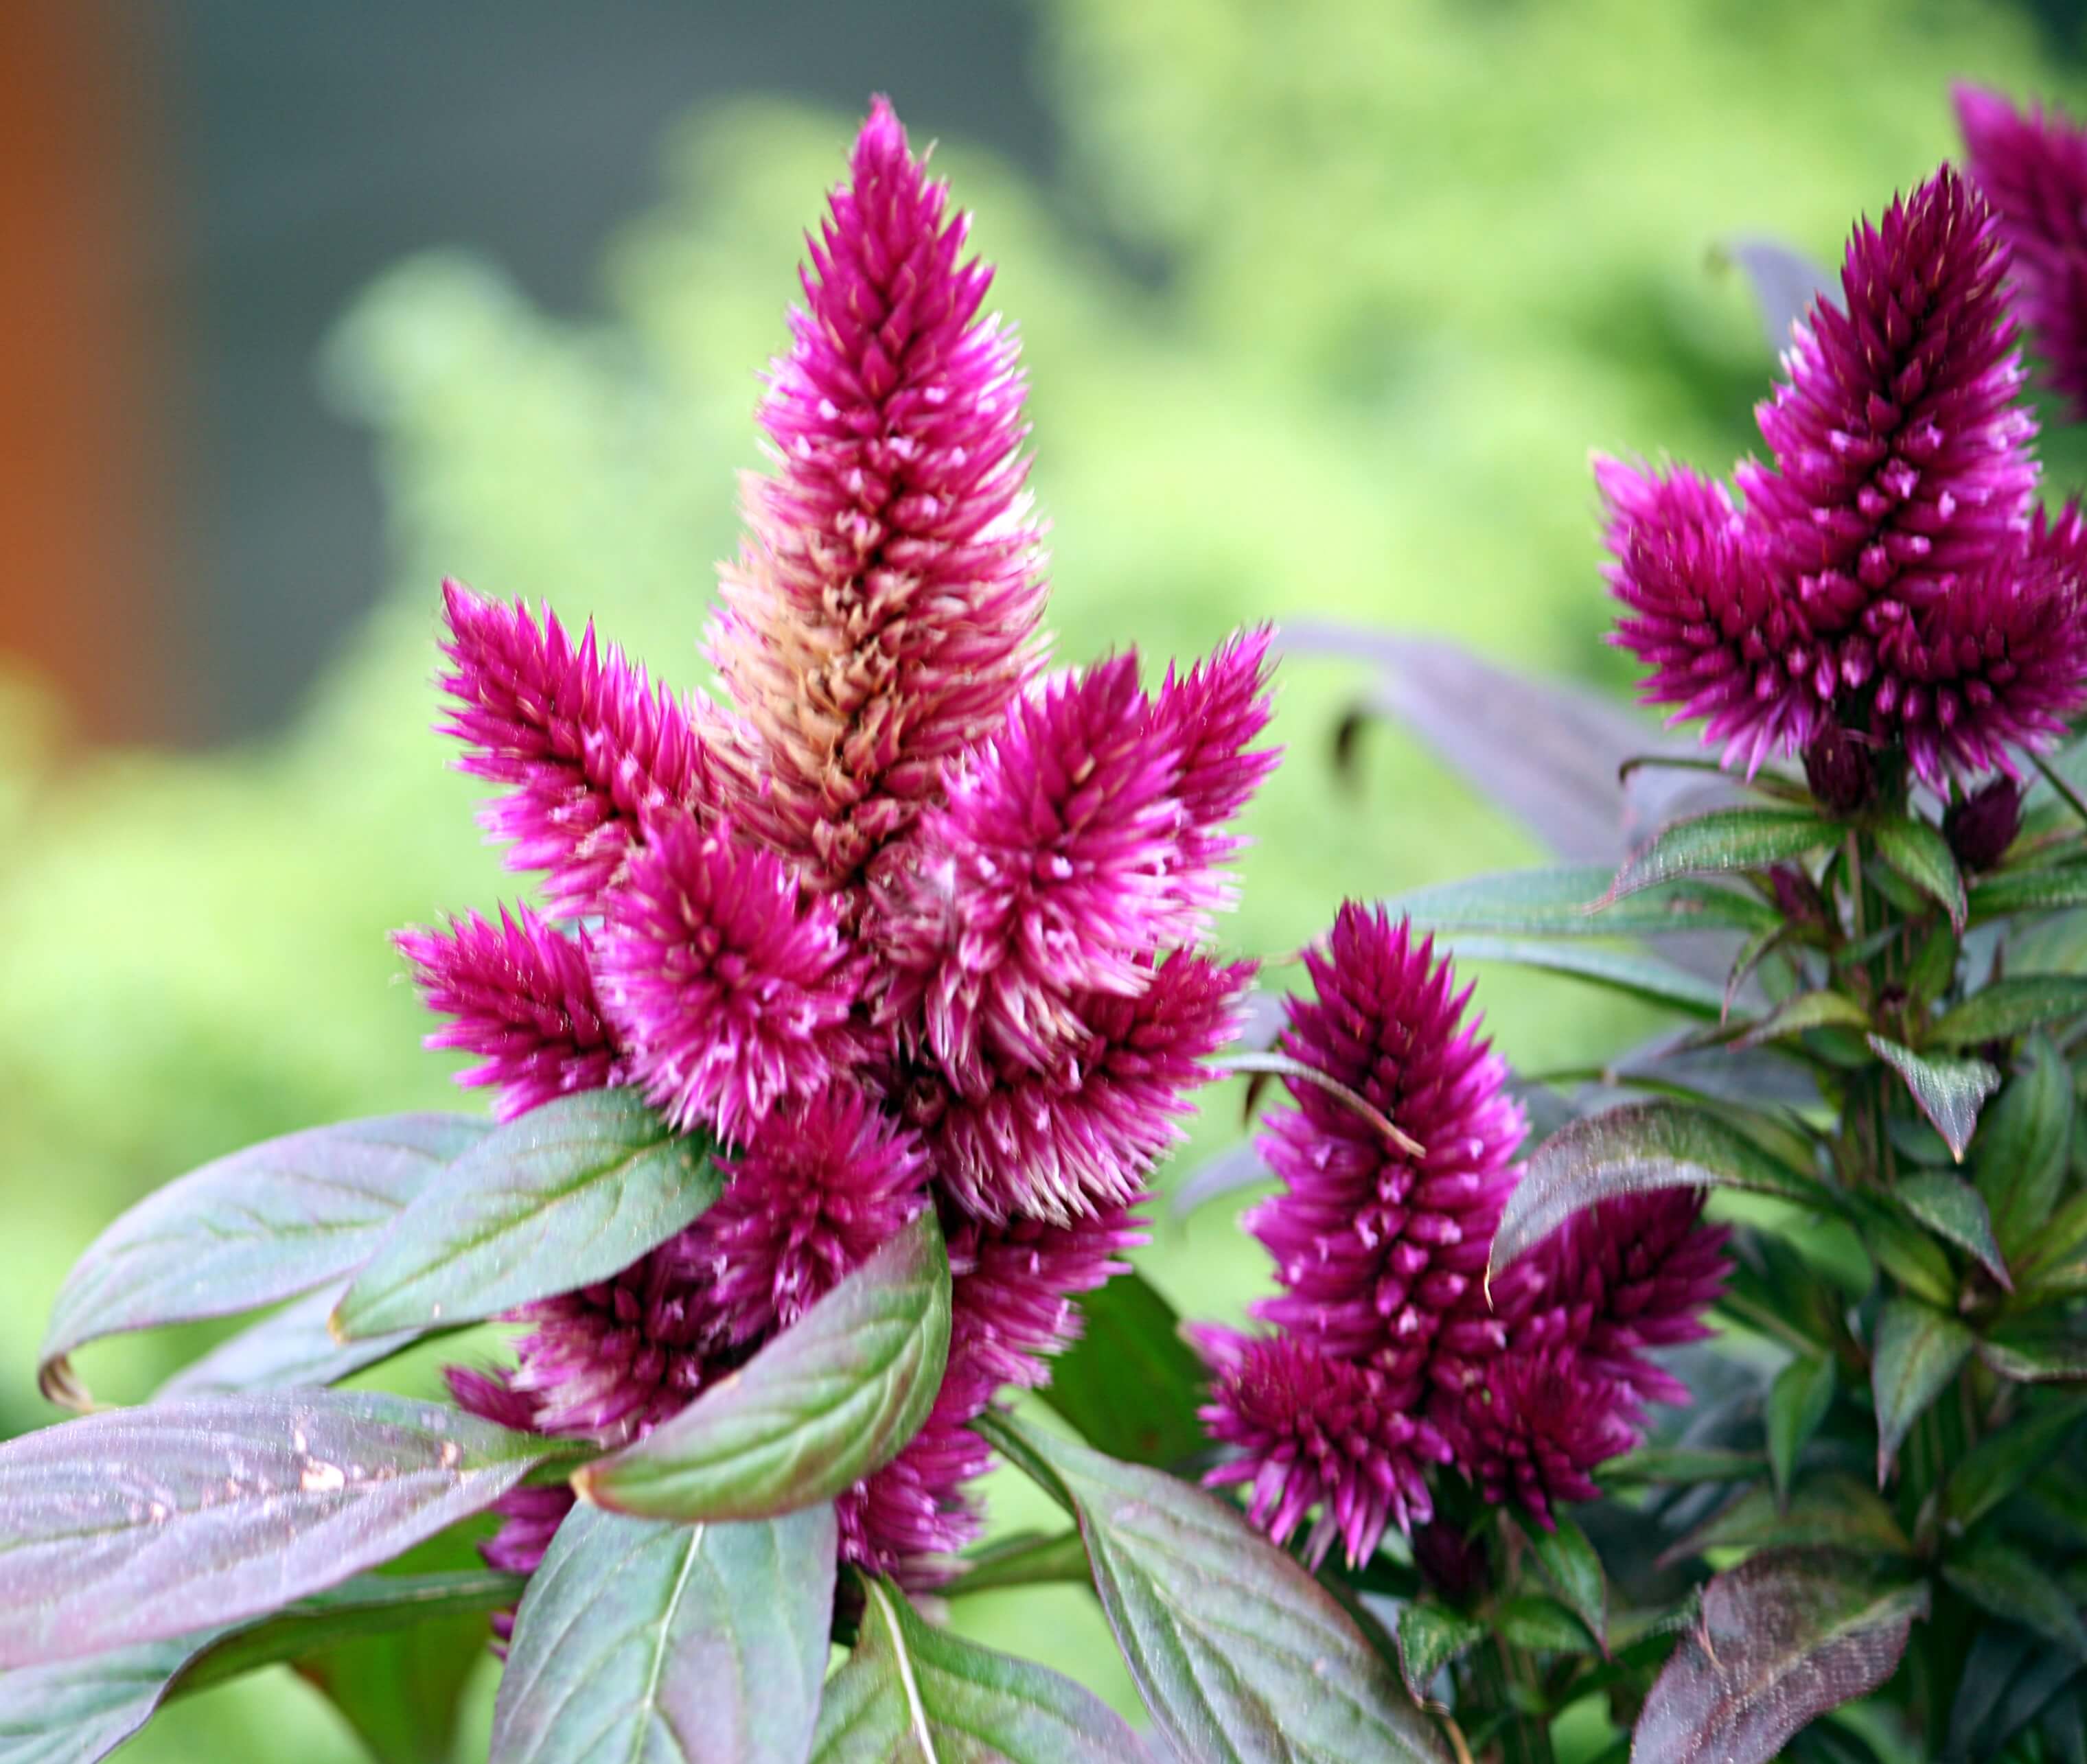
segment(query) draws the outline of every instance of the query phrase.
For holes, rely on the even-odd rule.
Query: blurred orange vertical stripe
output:
[[[97,739],[175,734],[180,663],[167,394],[173,377],[164,302],[173,230],[160,187],[167,155],[157,80],[164,64],[148,9],[117,0],[0,0],[0,653],[47,677],[65,697],[78,733]]]

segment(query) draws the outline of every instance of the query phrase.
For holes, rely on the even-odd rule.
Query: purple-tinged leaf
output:
[[[1966,924],[1967,908],[1965,884],[1955,858],[1942,833],[1927,820],[1907,815],[1880,820],[1871,829],[1878,852],[1898,874],[1944,909],[1953,928],[1961,933]]]
[[[723,1185],[704,1137],[677,1134],[647,1107],[635,1089],[614,1089],[563,1096],[497,1128],[469,1150],[405,1210],[340,1302],[331,1325],[341,1340],[484,1319],[522,1305],[608,1279],[689,1224],[715,1200]]]
[[[2026,1628],[2064,1649],[2077,1662],[2087,1665],[2087,1630],[2066,1590],[2029,1557],[2012,1546],[1989,1539],[1950,1553],[1943,1565],[1944,1579],[1966,1599],[1995,1617]]]
[[[1684,1105],[1656,1101],[1630,1105],[1566,1126],[1538,1149],[1506,1204],[1492,1248],[1487,1277],[1543,1239],[1573,1213],[1612,1196],[1679,1187],[1739,1188],[1831,1210],[1835,1197],[1824,1185],[1790,1167],[1714,1116]]]
[[[328,1329],[328,1319],[346,1288],[334,1285],[307,1295],[233,1336],[166,1382],[154,1395],[156,1403],[258,1390],[330,1385],[391,1357],[424,1338],[425,1332],[415,1329],[341,1344]]]
[[[1722,1009],[1723,995],[1721,986],[1658,957],[1607,948],[1476,935],[1454,938],[1453,953],[1460,963],[1495,961],[1580,979],[1641,1000],[1699,1016],[1716,1018]]]
[[[1208,1443],[1196,1412],[1205,1395],[1209,1374],[1180,1334],[1180,1319],[1170,1303],[1135,1272],[1118,1276],[1077,1300],[1082,1319],[1080,1338],[1053,1363],[1051,1383],[1037,1394],[1095,1448],[1129,1461],[1162,1465],[1177,1464]]]
[[[1126,1464],[990,1412],[977,1430],[1076,1519],[1086,1543],[1097,1591],[1133,1678],[1159,1729],[1180,1756],[1209,1764],[1291,1764],[1303,1758],[1365,1758],[1388,1764],[1448,1764],[1445,1745],[1348,1614],[1295,1560],[1250,1528],[1236,1509],[1184,1482],[1149,1468]]]
[[[1837,824],[1804,809],[1748,807],[1722,809],[1667,824],[1629,857],[1603,897],[1605,907],[1646,889],[1690,878],[1699,879],[1758,869],[1795,859],[1837,842],[1843,831]]]
[[[1900,1074],[1921,1112],[1936,1129],[1955,1160],[1961,1163],[1969,1144],[1984,1101],[2000,1087],[2000,1073],[1987,1062],[1923,1055],[1876,1034],[1866,1038],[1870,1048]]]
[[[1415,889],[1383,903],[1393,916],[1406,915],[1419,930],[1453,935],[1475,933],[1614,937],[1713,931],[1755,931],[1782,922],[1774,909],[1760,899],[1710,883],[1683,880],[1603,905],[1613,873],[1599,866],[1564,866],[1496,873]]]
[[[348,1274],[363,1264],[397,1217],[437,1171],[483,1136],[491,1123],[462,1115],[429,1114],[379,1118],[304,1131],[221,1158],[171,1182],[119,1217],[89,1248],[61,1288],[40,1356],[39,1382],[49,1398],[73,1408],[91,1407],[92,1396],[72,1374],[66,1357],[83,1344],[112,1334],[239,1313],[279,1302]]]
[[[635,1519],[579,1506],[561,1524],[521,1603],[496,1707],[490,1750],[504,1764],[591,1764],[595,1759],[644,1760],[646,1764],[802,1764],[812,1743],[829,1648],[838,1536],[833,1507],[827,1503],[773,1521],[683,1525]]]
[[[1697,1628],[1683,1641],[1654,1684],[1633,1732],[1632,1764],[1767,1764],[1806,1723],[1876,1689],[1897,1670],[1914,1619],[1925,1617],[1930,1600],[1927,1584],[1876,1576],[1860,1561],[1825,1550],[1765,1553],[1714,1579],[1705,1589]]]
[[[1791,344],[1793,326],[1807,318],[1815,304],[1821,300],[1837,307],[1837,288],[1829,275],[1810,255],[1772,239],[1742,236],[1724,242],[1714,256],[1739,267],[1752,288],[1769,347],[1778,355]]]
[[[1240,999],[1238,1027],[1229,1046],[1261,1050],[1274,1046],[1287,1021],[1287,994],[1263,986],[1250,987]]]
[[[1696,1094],[1752,1108],[1778,1108],[1802,1110],[1818,1106],[1817,1085],[1803,1067],[1777,1051],[1696,1046],[1692,1033],[1659,1038],[1634,1049],[1610,1063],[1607,1076],[1615,1085],[1629,1085],[1645,1080],[1679,1085]]]
[[[1177,1183],[1171,1186],[1167,1196],[1168,1212],[1176,1220],[1185,1218],[1205,1204],[1266,1184],[1275,1179],[1252,1141],[1243,1141],[1197,1164]]]
[[[1957,1046],[2009,1039],[2028,1030],[2087,1015],[2087,976],[2025,974],[1995,981],[1951,1009],[1931,1026],[1927,1039],[1935,1046]]]
[[[1996,1238],[1985,1199],[1976,1187],[1948,1171],[1919,1170],[1901,1178],[1890,1192],[1893,1199],[1903,1210],[1936,1235],[1957,1246],[1981,1264],[2003,1289],[2012,1291],[2013,1284]]]
[[[924,1623],[897,1587],[881,1578],[864,1581],[865,1605],[858,1640],[847,1660],[826,1683],[809,1764],[1143,1764],[1150,1754],[1135,1732],[1090,1691],[1040,1666],[986,1649]]]
[[[1973,1333],[1953,1316],[1916,1300],[1901,1297],[1888,1300],[1879,1314],[1872,1353],[1871,1377],[1878,1436],[1877,1481],[1880,1488],[1886,1481],[1898,1448],[1914,1423],[1954,1378],[1974,1345]]]
[[[305,1390],[214,1398],[94,1415],[0,1445],[0,1667],[39,1665],[235,1621],[331,1587],[497,1501],[538,1465],[574,1451],[570,1444],[511,1432],[449,1408],[389,1395]]]
[[[762,1519],[830,1501],[893,1458],[924,1422],[942,1381],[951,1328],[951,1277],[941,1231],[930,1206],[739,1370],[640,1441],[579,1471],[572,1480],[582,1499],[621,1513],[676,1520]]]

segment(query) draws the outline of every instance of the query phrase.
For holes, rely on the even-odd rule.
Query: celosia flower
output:
[[[441,729],[464,744],[462,770],[514,788],[486,805],[480,819],[493,837],[514,842],[506,860],[514,869],[545,871],[544,896],[555,917],[579,917],[600,911],[602,896],[651,824],[715,810],[722,788],[702,728],[718,725],[649,682],[613,646],[600,651],[591,622],[577,647],[548,609],[540,624],[523,604],[490,601],[450,581],[443,588],[449,633],[442,646],[451,667],[440,682],[453,701]]]
[[[806,307],[792,315],[792,347],[773,368],[760,414],[776,460],[774,475],[746,481],[745,551],[723,582],[727,608],[714,633],[713,656],[743,714],[762,739],[764,830],[820,889],[851,889],[881,849],[940,795],[944,767],[996,724],[1036,666],[1035,628],[1044,598],[1039,537],[1024,488],[1022,388],[1013,335],[979,313],[992,275],[988,265],[962,260],[968,220],[947,211],[946,186],[927,178],[890,105],[879,98],[855,144],[849,185],[836,191],[804,279]]]
[[[2057,111],[2038,109],[2023,115],[1998,93],[1961,84],[1953,92],[1971,173],[1996,214],[2012,255],[2012,278],[2017,309],[2044,356],[2050,384],[2068,399],[2076,418],[2087,414],[2087,133]]]
[[[2022,791],[2015,780],[2000,777],[1949,805],[1944,814],[1944,832],[1953,854],[1965,873],[1974,873],[1995,867],[2019,833],[2021,822]]]
[[[1402,1388],[1371,1366],[1330,1357],[1310,1343],[1287,1336],[1255,1338],[1211,1327],[1193,1331],[1194,1343],[1214,1369],[1210,1402],[1198,1411],[1212,1438],[1240,1451],[1205,1477],[1209,1485],[1247,1485],[1249,1519],[1279,1545],[1286,1543],[1309,1512],[1319,1512],[1304,1545],[1305,1560],[1315,1569],[1338,1536],[1351,1566],[1370,1559],[1389,1523],[1408,1531],[1432,1517],[1423,1466],[1449,1460],[1449,1446],[1431,1425],[1413,1415]]]
[[[1614,638],[1650,667],[1643,697],[1706,723],[1705,735],[1750,773],[1774,752],[1795,752],[1816,736],[1902,748],[1918,773],[1939,789],[1955,773],[2015,766],[2011,750],[2045,744],[2087,698],[2087,639],[2081,617],[2081,557],[2029,522],[2038,468],[2029,450],[2035,422],[2019,397],[2023,373],[2001,293],[2008,255],[1985,203],[1947,168],[1851,238],[1842,277],[1845,307],[1822,300],[1795,330],[1784,382],[1756,413],[1773,462],[1743,462],[1734,475],[1744,504],[1683,468],[1665,477],[1601,461],[1612,589],[1627,607]]]
[[[648,1098],[677,1125],[711,1124],[729,1140],[744,1140],[779,1102],[809,1096],[831,1082],[857,1050],[847,1020],[856,997],[858,968],[844,944],[831,903],[805,896],[780,859],[736,837],[729,828],[685,818],[659,831],[653,843],[635,853],[611,901],[595,958],[601,995]]]
[[[1364,1360],[1414,1392],[1435,1356],[1484,1354],[1500,1340],[1482,1286],[1492,1232],[1514,1178],[1509,1164],[1526,1131],[1522,1110],[1505,1091],[1506,1065],[1463,1016],[1470,996],[1428,940],[1415,941],[1406,922],[1350,902],[1340,910],[1325,950],[1306,954],[1317,1002],[1291,1001],[1283,1051],[1359,1095],[1425,1149],[1411,1159],[1340,1096],[1302,1080],[1288,1081],[1293,1106],[1271,1114],[1260,1149],[1284,1189],[1250,1210],[1242,1222],[1271,1252],[1282,1293],[1257,1304],[1254,1314],[1339,1358]]]
[[[430,1049],[461,1048],[480,1057],[481,1063],[458,1074],[458,1083],[497,1086],[493,1114],[505,1121],[567,1093],[604,1088],[619,1080],[619,1052],[596,999],[586,939],[562,935],[523,905],[511,914],[503,907],[497,929],[475,913],[452,919],[449,931],[412,930],[398,933],[394,940],[413,965],[429,1007],[454,1020],[424,1038]]]
[[[1432,1412],[1449,1440],[1457,1464],[1490,1502],[1516,1502],[1546,1530],[1555,1529],[1554,1503],[1594,1499],[1598,1491],[1589,1474],[1596,1465],[1634,1447],[1641,1436],[1641,1414],[1629,1388],[1604,1379],[1570,1353],[1513,1352],[1493,1358],[1454,1404],[1437,1404]]]

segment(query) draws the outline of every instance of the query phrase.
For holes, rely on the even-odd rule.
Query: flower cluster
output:
[[[1496,1228],[1514,1183],[1525,1118],[1505,1089],[1506,1067],[1479,1034],[1448,960],[1385,913],[1343,906],[1324,948],[1307,956],[1317,999],[1291,1001],[1283,1049],[1323,1081],[1289,1080],[1292,1106],[1272,1114],[1260,1148],[1283,1187],[1247,1215],[1247,1228],[1271,1251],[1280,1292],[1253,1307],[1273,1334],[1199,1327],[1193,1336],[1213,1370],[1211,1400],[1201,1412],[1213,1438],[1235,1449],[1206,1480],[1248,1487],[1250,1516],[1282,1542],[1316,1509],[1305,1550],[1316,1562],[1338,1537],[1351,1563],[1368,1559],[1389,1523],[1411,1532],[1432,1518],[1428,1468],[1451,1464],[1495,1502],[1513,1499],[1546,1526],[1552,1502],[1591,1498],[1590,1468],[1641,1438],[1645,1402],[1680,1402],[1687,1393],[1647,1353],[1705,1334],[1699,1317],[1721,1288],[1725,1232],[1700,1223],[1700,1195],[1682,1190],[1615,1200],[1580,1215],[1487,1286],[1484,1273]],[[1389,1118],[1422,1149],[1408,1156],[1370,1113]]]
[[[1074,1299],[1121,1269],[1151,1164],[1176,1139],[1204,1059],[1230,1038],[1249,969],[1204,953],[1237,812],[1270,768],[1265,632],[1243,637],[1147,692],[1132,655],[1041,681],[1042,554],[1026,494],[1022,386],[1012,336],[980,312],[991,271],[963,256],[966,228],[879,100],[811,253],[787,354],[772,368],[761,411],[775,468],[745,488],[746,546],[730,569],[711,646],[725,701],[677,698],[587,629],[576,642],[554,617],[447,586],[445,689],[464,769],[505,787],[484,816],[515,867],[539,875],[544,905],[400,935],[429,1003],[449,1020],[429,1041],[477,1056],[462,1081],[492,1085],[503,1118],[576,1089],[632,1084],[676,1127],[716,1140],[729,1182],[707,1213],[611,1280],[525,1308],[513,1367],[452,1372],[459,1401],[507,1425],[617,1443],[644,1433],[747,1361],[924,1207],[939,1210],[954,1291],[949,1369],[928,1423],[898,1457],[840,1501],[845,1557],[923,1583],[978,1527],[967,1485],[987,1462],[971,1424],[1004,1389],[1039,1385],[1078,1325]],[[531,1489],[511,1498],[494,1559],[531,1570],[570,1495]]]
[[[1845,744],[1904,754],[1920,777],[1940,789],[1955,775],[2016,768],[2013,750],[2045,744],[2087,699],[2087,559],[2075,509],[2052,522],[2034,515],[2034,418],[2020,396],[2024,375],[2004,294],[2010,258],[2001,225],[1982,196],[1948,167],[1851,237],[1842,274],[1842,304],[1822,298],[1794,329],[1782,382],[1756,414],[1770,461],[1742,461],[1729,488],[1680,466],[1660,472],[1613,460],[1598,461],[1612,590],[1625,607],[1613,638],[1648,667],[1642,697],[1705,723],[1705,738],[1751,774],[1771,754]]]

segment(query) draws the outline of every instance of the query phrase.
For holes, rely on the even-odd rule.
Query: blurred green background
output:
[[[863,58],[860,89],[891,89],[1001,269],[993,303],[1020,324],[1033,388],[1036,492],[1052,524],[1052,630],[1069,662],[1133,643],[1155,667],[1246,621],[1308,612],[1450,636],[1516,666],[1624,688],[1624,669],[1603,646],[1589,450],[1668,452],[1719,469],[1745,446],[1770,364],[1748,290],[1712,261],[1720,240],[1766,232],[1830,260],[1849,224],[1953,151],[1946,87],[1961,75],[2064,101],[2087,96],[2070,9],[1921,0],[1061,0],[1037,13],[1027,75],[1063,142],[1056,174],[1039,181],[907,102],[907,68]],[[79,747],[50,688],[18,669],[0,700],[0,1431],[46,1423],[31,1372],[44,1312],[61,1274],[103,1222],[155,1183],[223,1151],[302,1124],[455,1101],[384,934],[395,926],[512,893],[430,724],[437,582],[444,573],[588,617],[678,685],[706,681],[698,650],[719,560],[735,547],[734,473],[756,462],[753,371],[779,346],[802,234],[839,170],[855,117],[749,92],[709,101],[660,142],[657,198],[617,229],[586,321],[547,317],[492,261],[440,250],[398,264],[341,315],[318,364],[326,394],[365,427],[385,488],[391,586],[278,732],[201,754]],[[1534,858],[1535,849],[1399,734],[1372,734],[1352,786],[1334,782],[1328,748],[1355,674],[1301,663],[1285,668],[1278,727],[1291,758],[1251,815],[1240,908],[1224,935],[1241,952],[1280,955],[1325,922],[1337,901]],[[177,1706],[127,1757],[327,1763],[360,1754],[324,1702],[281,1670]],[[1584,1060],[1645,1027],[1624,1006],[1489,971],[1479,1000],[1518,1063]],[[1088,1601],[1054,1592],[990,1595],[960,1608],[966,1629],[1129,1698]],[[1144,1265],[1184,1312],[1235,1313],[1264,1272],[1221,1206],[1159,1230]],[[155,1336],[95,1350],[84,1369],[104,1395],[136,1396],[198,1344]],[[1237,1137],[1236,1090],[1216,1091],[1189,1158]],[[482,1746],[490,1668],[475,1679],[461,1745]],[[1039,1517],[1007,1489],[1002,1523]]]

